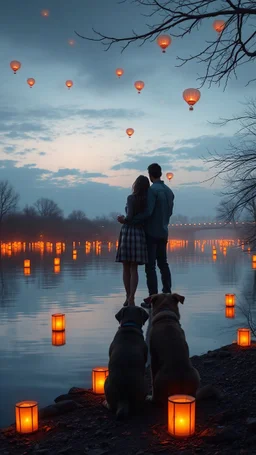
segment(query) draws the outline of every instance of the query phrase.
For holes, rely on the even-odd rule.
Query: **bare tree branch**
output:
[[[225,20],[225,27],[216,37],[213,41],[204,43],[201,51],[185,58],[178,57],[181,63],[177,66],[182,66],[190,61],[195,60],[205,66],[205,73],[198,78],[202,87],[207,81],[210,85],[214,83],[220,84],[223,80],[225,89],[229,79],[233,74],[236,78],[236,69],[244,64],[252,62],[256,59],[256,0],[239,0],[235,2],[231,0],[195,0],[191,1],[183,0],[162,1],[158,0],[134,0],[130,2],[149,10],[145,17],[151,18],[157,16],[161,23],[145,24],[149,31],[142,33],[133,31],[130,37],[124,37],[108,36],[92,28],[95,37],[86,37],[75,31],[78,37],[91,41],[101,42],[107,50],[115,43],[123,43],[122,52],[133,42],[138,42],[142,45],[149,40],[155,40],[160,34],[170,32],[173,37],[182,38],[193,32],[197,33],[202,23],[210,19],[220,18]],[[255,80],[251,78],[248,83]],[[125,4],[125,0],[120,2]],[[252,23],[248,23],[249,18]]]
[[[0,181],[0,223],[1,223],[4,217],[8,215],[12,212],[16,210],[19,198],[19,195],[15,191],[11,184],[6,180],[7,181]]]

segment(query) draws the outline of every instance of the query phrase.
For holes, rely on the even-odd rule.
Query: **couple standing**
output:
[[[170,217],[173,211],[173,207],[174,195],[171,189],[161,180],[162,172],[161,168],[157,163],[153,163],[148,168],[149,179],[145,176],[140,175],[133,184],[133,193],[127,197],[126,216],[119,216],[118,220],[122,225],[116,258],[116,262],[123,262],[123,280],[126,293],[126,299],[124,306],[131,305],[135,305],[135,295],[138,284],[138,265],[145,265],[145,270],[149,295],[140,306],[146,308],[150,308],[150,296],[158,293],[158,287],[156,271],[156,261],[160,270],[163,288],[163,293],[171,293],[171,275],[167,259],[168,226]],[[152,183],[150,187],[149,178]]]

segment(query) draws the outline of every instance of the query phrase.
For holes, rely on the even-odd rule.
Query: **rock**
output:
[[[72,400],[74,399],[74,394],[62,394],[55,398],[55,403],[57,403],[61,401]]]
[[[69,412],[81,407],[83,406],[73,400],[64,400],[52,405],[46,407],[41,409],[39,413],[40,418],[46,418]]]
[[[36,455],[38,455],[49,454],[49,450],[47,449],[39,449],[34,452]]]
[[[247,427],[249,431],[256,431],[256,418],[247,418],[246,423]]]
[[[256,436],[252,436],[252,437],[246,439],[245,443],[250,446],[252,445],[256,445]]]
[[[74,451],[72,447],[73,446],[69,446],[67,447],[62,449],[57,452],[59,455],[64,454],[70,453],[70,454],[74,453]]]
[[[204,365],[206,366],[210,366],[215,365],[215,360],[213,359],[207,359],[204,361]]]
[[[73,387],[69,390],[68,395],[71,394],[83,394],[89,391],[88,389],[82,388]]]
[[[232,356],[232,355],[229,351],[221,350],[219,353],[219,357],[222,358],[227,358]]]
[[[207,385],[198,390],[196,396],[197,401],[205,400],[210,399],[216,399],[218,400],[223,398],[223,395],[221,391],[214,386],[210,384],[211,385]]]
[[[39,410],[39,417],[41,418],[45,418],[52,417],[58,415],[58,410],[55,404],[53,404]]]
[[[216,430],[215,434],[204,435],[202,434],[203,439],[208,443],[217,443],[215,444],[224,443],[232,443],[236,441],[240,437],[238,433],[232,428],[226,427],[219,429]]]

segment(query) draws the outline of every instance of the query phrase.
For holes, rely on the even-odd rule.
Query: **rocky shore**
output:
[[[29,435],[20,435],[16,433],[14,424],[0,432],[0,451],[1,455],[113,455],[150,455],[154,454],[191,455],[197,454],[208,455],[256,455],[256,342],[249,348],[240,348],[235,344],[229,345],[201,356],[192,357],[193,364],[201,374],[202,386],[212,384],[211,397],[197,402],[196,415],[196,435],[187,439],[173,439],[167,432],[167,413],[147,403],[143,415],[131,417],[127,422],[118,422],[112,414],[102,405],[104,397],[95,395],[88,389],[72,388],[67,394],[57,397],[54,404],[40,410],[39,432]]]

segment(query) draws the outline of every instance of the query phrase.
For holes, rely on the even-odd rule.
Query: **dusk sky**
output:
[[[1,168],[0,179],[8,179],[21,195],[20,206],[34,203],[38,197],[48,197],[57,202],[66,215],[74,209],[82,209],[89,217],[116,212],[124,213],[124,206],[132,184],[139,174],[147,174],[147,165],[158,161],[164,172],[171,171],[175,174],[171,185],[176,197],[174,212],[190,216],[214,215],[219,200],[217,194],[220,183],[200,183],[209,176],[200,157],[211,151],[224,152],[237,129],[235,125],[221,128],[209,124],[223,117],[230,117],[242,111],[242,103],[253,95],[255,88],[252,84],[246,86],[246,66],[241,68],[238,80],[232,79],[224,93],[223,86],[202,87],[200,100],[191,113],[182,97],[183,90],[190,87],[198,87],[197,75],[203,73],[204,67],[193,62],[181,68],[175,68],[177,55],[184,57],[198,51],[206,40],[217,39],[211,20],[184,40],[175,39],[164,55],[154,40],[140,47],[135,43],[121,54],[121,46],[117,43],[106,53],[101,43],[88,42],[75,36],[74,30],[83,35],[93,36],[92,28],[113,36],[130,36],[132,30],[144,32],[147,19],[140,14],[149,12],[133,3],[119,3],[115,0],[75,0],[71,2],[56,0],[9,0],[1,5],[0,32],[1,78],[0,136]],[[12,59],[22,62],[22,68],[14,75],[10,67]],[[145,88],[139,96],[133,85],[136,80],[144,80]],[[36,84],[31,90],[25,81],[30,77],[35,78]],[[116,67],[124,68],[124,74],[120,80],[115,74]],[[135,134],[130,140],[125,132],[128,127],[134,128]],[[50,15],[45,19],[39,14],[42,9],[49,9]],[[64,83],[70,78],[75,85],[69,91]],[[75,39],[75,46],[68,45],[69,39]]]

